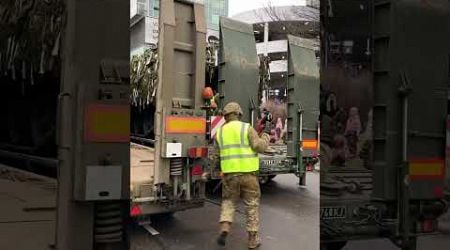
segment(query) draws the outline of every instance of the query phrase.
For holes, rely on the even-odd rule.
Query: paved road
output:
[[[417,250],[426,250],[430,249],[437,250],[450,250],[450,212],[441,218],[440,222],[441,226],[442,234],[438,235],[419,237],[417,244]],[[358,250],[362,249],[366,250],[377,250],[381,249],[386,250],[398,250],[389,240],[385,239],[379,239],[377,240],[355,241],[349,242],[343,250]]]
[[[450,235],[437,235],[435,236],[431,236],[423,237],[419,238],[417,245],[417,250],[446,250],[450,249]],[[379,249],[388,250],[399,250],[389,240],[385,239],[381,239],[379,240],[355,241],[349,242],[346,247],[343,248],[343,250],[362,250],[360,249],[369,250],[381,250]]]
[[[262,187],[261,212],[261,233],[263,244],[259,249],[264,250],[274,249],[279,250],[314,250],[319,249],[319,216],[318,212],[319,200],[319,173],[308,173],[308,186],[304,188],[298,187],[296,177],[292,175],[277,176],[270,185]],[[232,249],[236,250],[247,249],[247,235],[245,231],[245,216],[241,213],[237,213],[232,233],[225,248],[218,247],[214,241],[218,231],[218,222],[220,207],[213,203],[207,203],[205,207],[177,213],[171,218],[158,218],[153,221],[153,227],[160,232],[160,236],[151,236],[141,228],[134,228],[131,239],[131,250],[138,250],[151,249],[158,250],[162,249],[171,250],[181,249],[186,250]],[[244,211],[244,207],[240,205],[239,210]],[[220,200],[216,197],[211,198],[215,200]]]

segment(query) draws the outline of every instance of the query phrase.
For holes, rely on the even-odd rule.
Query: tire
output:
[[[259,177],[259,181],[261,185],[266,185],[271,182],[272,182],[272,180],[277,176],[275,175],[267,175],[269,176],[265,176]]]

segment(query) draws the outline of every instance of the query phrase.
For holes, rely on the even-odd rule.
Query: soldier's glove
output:
[[[272,126],[272,122],[268,121],[265,122],[264,130],[263,132],[269,135],[271,134]]]

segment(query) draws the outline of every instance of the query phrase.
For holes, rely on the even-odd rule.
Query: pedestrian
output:
[[[362,129],[361,120],[360,121],[359,111],[357,107],[352,107],[349,112],[349,118],[348,118],[345,130],[345,135],[354,134],[355,134],[358,138],[360,134]]]
[[[275,130],[276,137],[275,138],[275,143],[277,144],[281,144],[283,143],[282,138],[282,131],[284,127],[283,128],[283,123],[281,118],[279,117],[278,117]]]
[[[258,154],[265,151],[269,142],[269,135],[271,128],[271,122],[267,122],[263,132],[260,137],[255,129],[250,124],[239,121],[243,114],[242,110],[238,103],[230,102],[224,107],[223,112],[225,123],[216,133],[216,154],[214,159],[220,159],[221,170],[223,174],[222,181],[222,199],[220,221],[220,234],[217,240],[218,244],[224,246],[232,225],[236,204],[241,196],[246,207],[247,223],[246,228],[248,232],[248,248],[251,249],[257,248],[261,243],[259,235],[259,212],[260,190],[258,174],[259,168],[259,161]]]
[[[347,139],[349,151],[349,158],[353,158],[357,157],[357,146],[362,128],[359,112],[358,108],[354,107],[353,106],[350,110],[345,131],[345,135]]]

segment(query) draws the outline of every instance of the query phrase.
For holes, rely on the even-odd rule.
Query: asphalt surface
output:
[[[354,241],[350,242],[341,250],[362,250],[360,249],[369,250],[377,250],[381,249],[386,250],[400,250],[396,246],[391,243],[388,239],[379,239],[375,240]],[[417,250],[450,250],[450,235],[437,235],[433,236],[419,237],[417,244]]]
[[[265,250],[273,249],[280,250],[319,250],[319,173],[308,173],[306,187],[299,187],[295,175],[285,175],[277,176],[272,182],[261,188],[262,194],[260,211],[262,244],[258,249]],[[245,228],[244,206],[240,203],[233,225],[232,232],[228,238],[226,247],[219,247],[215,242],[218,232],[218,220],[220,212],[220,199],[217,195],[210,197],[213,202],[208,202],[205,207],[176,213],[171,217],[164,217],[154,218],[151,225],[161,234],[153,237],[141,227],[133,227],[131,238],[131,250],[138,250],[150,249],[155,250],[176,250],[180,249],[187,250],[231,249],[236,250],[247,249],[247,235]]]
[[[439,222],[440,224],[441,234],[437,235],[419,237],[417,243],[417,250],[427,250],[431,249],[436,250],[450,250],[450,212],[449,212],[442,216]],[[375,240],[368,240],[352,241],[348,242],[346,246],[341,250],[358,250],[362,249],[373,250],[377,250],[381,249],[386,250],[398,250],[398,248],[387,239],[377,239]]]

